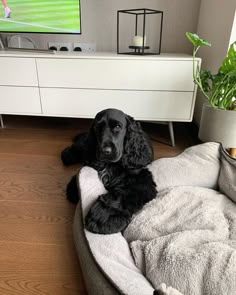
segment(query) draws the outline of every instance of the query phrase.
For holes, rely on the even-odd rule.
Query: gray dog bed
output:
[[[155,289],[161,289],[164,294],[170,294],[201,295],[205,294],[218,295],[226,294],[231,295],[235,294],[236,286],[236,186],[236,161],[225,153],[218,143],[207,143],[186,149],[181,155],[171,158],[165,158],[154,161],[148,168],[152,173],[157,186],[158,193],[156,199],[146,204],[142,210],[135,215],[123,235],[121,233],[109,235],[100,235],[91,233],[84,229],[83,221],[90,207],[99,195],[105,192],[105,188],[99,179],[96,170],[85,166],[79,173],[78,180],[81,193],[81,201],[77,208],[74,220],[74,234],[76,247],[89,294],[106,294],[151,295]]]

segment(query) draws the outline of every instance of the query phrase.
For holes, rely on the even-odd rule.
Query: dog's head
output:
[[[98,113],[95,118],[92,125],[91,130],[96,142],[96,158],[101,161],[108,162],[120,162],[123,167],[130,169],[135,169],[143,167],[150,163],[153,158],[153,153],[151,145],[146,135],[143,131],[139,123],[132,118],[121,111],[116,109],[107,109]]]
[[[98,160],[109,162],[116,162],[120,160],[123,154],[124,146],[124,142],[126,134],[127,126],[127,117],[122,111],[114,109],[109,109],[101,111],[97,114],[94,120],[92,128],[93,128],[97,143],[96,152],[96,156]]]

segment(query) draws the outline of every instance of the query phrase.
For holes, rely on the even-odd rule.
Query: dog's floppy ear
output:
[[[79,150],[83,150],[84,153],[83,158],[87,160],[88,161],[95,160],[96,158],[96,153],[97,141],[94,128],[95,122],[95,120],[93,120],[93,121],[88,132],[85,137],[84,142],[83,140],[81,141],[79,140],[74,143],[77,145],[78,148],[80,146]]]
[[[61,154],[61,158],[64,165],[68,166],[73,164],[80,163],[86,164],[96,159],[96,138],[94,128],[94,124],[93,122],[89,130],[89,131],[90,132],[78,134],[73,140],[74,143],[70,146],[63,150]]]
[[[144,167],[150,163],[153,159],[153,150],[149,139],[142,129],[139,122],[137,122],[131,117],[127,115],[127,127],[125,139],[124,144],[124,148],[123,155],[121,159],[122,166],[128,169],[138,169]]]

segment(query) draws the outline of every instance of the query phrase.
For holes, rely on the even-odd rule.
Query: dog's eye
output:
[[[121,130],[121,126],[120,125],[116,125],[113,129],[114,132],[119,132]]]

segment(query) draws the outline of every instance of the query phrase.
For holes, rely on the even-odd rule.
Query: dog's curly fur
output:
[[[65,165],[71,165],[79,162],[92,167],[98,171],[98,174],[106,189],[107,193],[98,197],[96,201],[89,211],[85,219],[86,228],[91,232],[103,234],[109,234],[121,231],[128,225],[132,215],[142,208],[144,204],[153,199],[156,195],[156,186],[150,172],[146,167],[153,159],[153,150],[150,141],[138,122],[131,117],[116,109],[107,109],[97,114],[88,133],[81,134],[76,137],[72,146],[66,148],[61,155],[62,160]],[[76,184],[76,176],[74,176],[67,187],[67,195],[69,200],[75,203],[79,200],[79,194]]]

